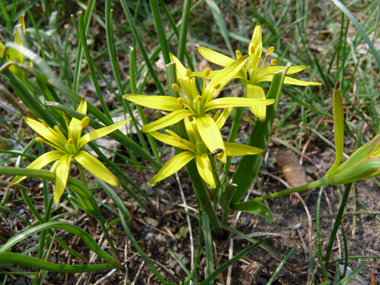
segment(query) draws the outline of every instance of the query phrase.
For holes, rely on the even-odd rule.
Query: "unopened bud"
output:
[[[219,83],[215,85],[214,88],[215,89],[219,89],[221,86],[221,84]]]
[[[236,50],[236,57],[238,61],[242,56],[242,53],[238,50]]]
[[[210,68],[206,68],[204,71],[205,78],[206,77],[208,77],[211,71]]]
[[[178,85],[174,83],[173,85],[172,83],[172,88],[177,92],[180,90]]]
[[[274,47],[271,47],[267,50],[266,55],[267,56],[269,56],[272,52],[273,54],[274,48]]]

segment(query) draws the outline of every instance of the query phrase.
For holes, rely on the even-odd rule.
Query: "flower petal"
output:
[[[285,77],[284,84],[289,84],[299,86],[319,86],[323,84],[316,82],[309,82],[296,79],[289,77]],[[255,82],[257,83],[267,81],[272,81],[273,77],[273,75],[268,75],[260,78]]]
[[[208,184],[209,184],[212,189],[216,188],[216,186],[214,178],[212,173],[211,164],[209,160],[208,155],[205,153],[201,154],[196,156],[196,163],[198,171],[203,180]]]
[[[40,169],[44,167],[48,164],[52,162],[61,158],[65,153],[59,150],[55,150],[48,152],[39,157],[26,167],[28,168],[33,169]],[[28,176],[17,176],[12,180],[12,184],[14,184],[18,183],[27,177]]]
[[[178,154],[168,161],[155,176],[151,179],[150,183],[154,184],[168,177],[178,171],[194,158],[196,156],[193,152],[185,151]]]
[[[274,99],[255,99],[236,97],[225,97],[221,98],[215,99],[206,104],[205,109],[206,111],[214,109],[224,108],[231,107],[247,107],[257,105],[255,106],[260,105],[265,106],[270,105],[274,103]]]
[[[186,150],[188,150],[192,152],[195,152],[195,146],[190,142],[184,139],[181,139],[181,141],[176,140],[173,136],[164,134],[159,132],[150,132],[149,134],[156,139],[167,144]]]
[[[56,172],[56,176],[54,194],[54,204],[58,205],[60,197],[63,195],[66,186],[69,172],[71,159],[74,156],[70,154],[65,154],[60,158],[60,162],[57,168]]]
[[[240,59],[235,61],[231,64],[226,67],[217,74],[209,83],[203,92],[202,96],[203,96],[207,99],[205,100],[210,100],[228,83],[235,77],[244,66],[244,65],[248,59],[246,55],[245,57],[241,57]],[[219,88],[218,89],[214,88],[215,86],[220,84]]]
[[[266,152],[266,150],[264,149],[262,149],[251,146],[235,143],[225,143],[225,145],[227,156],[236,156],[253,155],[262,154]]]
[[[258,58],[262,59],[261,58],[262,52],[262,31],[261,24],[257,23],[254,30],[248,50],[250,56],[247,63],[247,70],[253,69],[257,70],[259,65]],[[251,51],[252,48],[256,42],[257,40],[258,44],[253,53]]]
[[[225,108],[222,113],[216,121],[217,126],[219,130],[223,127],[230,114],[231,113],[233,108],[231,107],[227,108]]]
[[[72,138],[73,140],[73,146],[74,144],[77,148],[79,144],[79,140],[82,133],[83,128],[81,122],[81,120],[79,120],[73,117],[70,122],[69,127],[69,139]],[[87,111],[87,101],[82,98],[82,100],[79,106],[78,107],[77,112],[82,113],[80,114],[86,115]]]
[[[188,98],[191,103],[194,100],[198,94],[195,84],[195,79],[193,78],[190,79],[186,74],[187,74],[187,70],[178,59],[177,57],[176,57],[172,54],[170,54],[171,61],[176,63],[176,67],[177,79],[180,85],[184,91]]]
[[[146,132],[151,132],[174,124],[180,121],[186,117],[192,115],[192,112],[187,109],[182,109],[173,112],[151,123],[146,125],[141,128],[141,131]]]
[[[95,176],[108,183],[116,187],[120,187],[120,182],[100,161],[87,152],[83,150],[81,150],[75,157],[74,155],[74,159],[84,167],[91,173]]]
[[[120,127],[127,123],[132,119],[130,118],[126,120],[118,123],[117,123],[98,129],[95,130],[89,133],[88,133],[80,138],[78,148],[79,149],[85,144],[89,142],[99,138],[107,135],[115,131]]]
[[[274,73],[278,71],[283,70],[287,67],[284,66],[268,66],[268,67],[264,69],[260,75],[261,76],[274,75]],[[294,74],[298,73],[306,69],[310,69],[310,66],[291,66],[286,73],[287,75]]]
[[[198,50],[198,51],[203,57],[209,61],[218,65],[225,66],[227,66],[233,63],[234,61],[234,59],[212,50],[204,47],[200,47],[196,49]]]
[[[255,85],[247,84],[247,98],[254,99],[258,99],[260,100],[265,99],[265,94],[263,89],[259,86]],[[265,120],[266,116],[266,106],[260,106],[254,105],[249,107],[252,112],[257,118],[259,120],[262,122]]]
[[[33,119],[24,117],[24,119],[27,124],[35,131],[41,136],[52,143],[56,146],[62,149],[65,149],[65,145],[67,142],[67,140],[63,142],[61,137],[56,131],[49,127],[47,127],[43,124]]]
[[[216,75],[222,71],[223,70],[214,70],[210,72],[209,76],[207,76],[207,79],[213,79]],[[233,77],[233,79],[240,79],[245,80],[247,79],[243,76],[242,75],[242,71],[245,71],[245,68],[242,69],[242,70]],[[197,77],[201,78],[205,78],[205,76],[204,72],[191,72],[191,75]]]
[[[224,163],[226,163],[226,156],[225,149],[222,137],[216,123],[209,114],[205,114],[204,116],[195,118],[197,126],[199,133],[204,143],[211,153],[218,149],[222,149],[224,151],[215,156]]]
[[[177,99],[173,97],[160,95],[161,96],[140,95],[128,94],[123,96],[123,98],[136,104],[146,107],[154,109],[162,110],[167,111],[174,111],[179,110],[184,108],[183,105],[179,104]]]

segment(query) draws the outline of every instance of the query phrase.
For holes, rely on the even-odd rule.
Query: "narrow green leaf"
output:
[[[62,273],[72,273],[89,272],[123,268],[124,266],[120,264],[98,264],[90,265],[70,265],[56,264],[42,260],[32,257],[10,252],[6,252],[4,253],[0,253],[0,265],[11,264],[15,264],[34,268],[53,272]]]
[[[178,44],[177,58],[183,63],[184,61],[184,56],[186,48],[187,37],[187,33],[189,18],[190,14],[191,0],[185,0],[183,4],[183,8],[181,22],[179,39]]]
[[[229,49],[232,58],[236,57],[235,56],[229,39],[227,27],[223,16],[221,11],[218,6],[215,2],[214,0],[206,0],[206,2],[210,9],[212,13],[214,20],[216,23],[222,36],[224,39],[228,49]]]
[[[359,274],[362,269],[366,266],[367,262],[361,262],[352,272],[338,283],[338,285],[345,285],[349,284],[349,282],[353,280],[357,274]]]
[[[281,271],[283,267],[286,263],[287,261],[293,253],[297,247],[297,245],[292,248],[292,249],[285,257],[281,263],[275,271],[267,283],[267,285],[271,285],[275,280],[275,279],[277,276]]]
[[[230,266],[236,262],[247,254],[267,239],[265,238],[243,250],[232,258],[226,262],[217,269],[205,280],[201,283],[199,284],[203,285],[210,284],[210,282],[216,278],[216,277]]]
[[[208,214],[203,214],[203,224],[205,241],[206,261],[206,279],[208,278],[207,277],[211,276],[214,271],[214,256],[213,249],[212,236],[210,224],[210,221],[207,215]],[[209,284],[214,284],[213,280],[211,280]]]
[[[380,68],[380,58],[373,44],[364,30],[356,18],[350,11],[341,1],[337,0],[332,0],[333,3],[347,16],[356,27],[361,35],[362,36],[369,47],[374,57],[379,68]]]
[[[219,200],[219,204],[224,211],[230,211],[230,203],[233,196],[237,188],[237,185],[230,182],[226,182],[220,189],[220,192],[218,202]]]

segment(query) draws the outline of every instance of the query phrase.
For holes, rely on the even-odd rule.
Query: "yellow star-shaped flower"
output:
[[[264,67],[265,62],[268,56],[274,51],[274,47],[268,48],[264,59],[260,65],[263,47],[262,44],[262,29],[259,23],[256,26],[249,45],[248,52],[249,57],[246,66],[242,66],[241,70],[236,74],[235,78],[240,78],[247,89],[247,98],[258,99],[265,99],[265,93],[262,87],[258,86],[259,82],[272,81],[275,72],[285,69],[285,66],[276,66],[277,60],[273,59],[268,66]],[[227,66],[234,62],[234,59],[207,48],[203,47],[198,48],[198,50],[203,57],[212,62],[218,65]],[[314,86],[321,85],[321,83],[298,80],[290,77],[285,77],[284,84],[288,84],[300,86]],[[252,105],[250,108],[252,112],[260,121],[264,121],[266,116],[266,108],[263,106]],[[293,66],[288,69],[287,74],[294,74],[306,69],[309,69],[309,66]],[[218,75],[221,71],[212,71],[207,78],[211,79]],[[192,76],[202,77],[206,76],[201,72],[193,72]],[[238,49],[236,52],[236,58],[238,59],[242,57],[241,53]]]
[[[101,162],[82,148],[86,143],[107,135],[127,123],[130,119],[105,127],[93,131],[81,136],[83,129],[86,128],[90,119],[86,117],[81,120],[73,118],[68,126],[68,138],[64,135],[58,126],[51,128],[43,121],[39,122],[33,119],[25,118],[26,123],[41,136],[36,138],[37,142],[42,142],[52,146],[55,150],[46,153],[38,158],[30,164],[27,168],[36,169],[41,169],[51,162],[55,161],[50,172],[56,172],[56,177],[54,195],[54,203],[57,204],[65,189],[69,173],[71,158],[84,167],[95,176],[114,186],[120,185],[118,180]],[[87,113],[87,102],[82,100],[77,110],[80,113],[84,115]],[[16,184],[26,178],[25,176],[16,176],[11,183]]]
[[[209,83],[206,88],[204,80],[201,95],[198,94],[195,83],[195,79],[190,75],[190,71],[184,67],[178,59],[173,55],[171,55],[171,60],[176,63],[177,77],[178,81],[184,92],[183,94],[177,85],[173,84],[172,88],[180,93],[180,98],[176,98],[167,96],[153,96],[128,94],[124,96],[125,99],[140,105],[151,108],[173,112],[168,115],[156,121],[142,127],[142,132],[151,132],[174,124],[187,117],[196,122],[199,133],[205,145],[211,153],[218,149],[224,150],[215,156],[226,163],[226,150],[219,130],[214,120],[208,113],[209,110],[233,107],[260,106],[266,106],[274,103],[274,100],[244,98],[228,97],[213,99],[216,94],[242,69],[248,58],[244,57],[232,62],[217,74]],[[206,69],[204,72],[206,78],[210,74],[210,70]]]

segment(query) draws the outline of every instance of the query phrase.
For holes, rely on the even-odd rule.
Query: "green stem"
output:
[[[98,222],[104,235],[108,242],[112,250],[119,261],[121,260],[118,252],[113,243],[111,238],[108,233],[108,231],[104,224],[104,220],[103,218],[101,219],[97,219]]]
[[[79,170],[82,182],[85,186],[87,188],[88,188],[86,180],[84,173],[83,166],[82,168],[81,164],[77,163],[78,169]]]
[[[221,184],[218,173],[219,170],[216,164],[215,158],[211,155],[209,153],[209,160],[211,164],[211,168],[214,180],[216,183],[216,188],[212,190],[213,199],[214,201],[214,205],[216,206],[218,202],[217,196],[219,191],[220,191],[221,185]]]
[[[228,217],[229,215],[229,211],[227,211],[223,210],[222,215],[222,224],[227,225]]]
[[[282,191],[274,193],[254,199],[253,200],[258,202],[274,198],[279,197],[290,194],[302,191],[307,190],[325,185],[324,180],[322,177],[321,179],[312,182],[308,184],[303,185],[295,188],[289,189]]]

